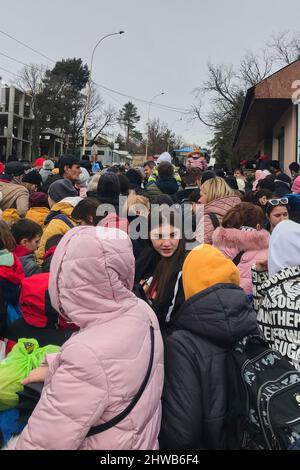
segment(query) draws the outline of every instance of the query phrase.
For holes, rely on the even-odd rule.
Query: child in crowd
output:
[[[25,276],[22,265],[17,256],[13,253],[15,248],[16,244],[8,225],[4,221],[0,221],[0,288],[2,291],[2,295],[5,307],[4,312],[5,317],[4,322],[9,323],[17,318],[19,318],[20,314],[18,307],[19,296],[20,292],[20,285]]]
[[[100,204],[100,203],[96,198],[92,197],[88,197],[80,201],[73,210],[71,214],[72,219],[76,220],[79,225],[91,225],[96,226],[102,218],[97,216],[97,210]]]
[[[42,272],[25,279],[21,282],[20,306],[22,317],[17,320],[7,327],[3,335],[11,343],[15,343],[21,338],[35,338],[41,347],[52,344],[61,346],[78,328],[74,325],[66,322],[52,306],[48,292],[51,261],[57,246],[62,238],[62,235],[55,235],[48,240],[46,244],[46,251],[42,268]]]
[[[42,234],[42,229],[37,223],[27,219],[21,219],[14,224],[11,229],[14,238],[16,243],[14,253],[19,259],[22,264],[24,271],[26,277],[29,277],[40,272],[40,269],[36,261],[34,253],[38,248]]]
[[[48,201],[48,197],[45,193],[39,192],[35,192],[30,195],[29,200],[29,209],[26,214],[26,218],[31,220],[37,223],[44,229],[44,222],[50,211]]]

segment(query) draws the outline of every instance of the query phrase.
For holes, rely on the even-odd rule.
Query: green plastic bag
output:
[[[24,390],[20,382],[29,375],[32,370],[40,366],[44,359],[46,354],[57,353],[60,349],[58,346],[50,345],[40,348],[36,339],[25,339],[23,338],[18,340],[18,342],[4,360],[0,364],[0,411],[8,410],[17,406],[19,399],[17,393]]]

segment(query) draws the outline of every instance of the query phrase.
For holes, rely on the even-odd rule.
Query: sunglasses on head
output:
[[[289,201],[288,198],[283,198],[279,199],[271,199],[268,201],[268,205],[269,204],[272,206],[284,205],[288,205]]]

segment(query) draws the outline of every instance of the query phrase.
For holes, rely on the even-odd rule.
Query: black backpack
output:
[[[257,334],[250,335],[238,342],[228,356],[228,411],[229,409],[227,434],[228,449],[254,449],[280,450],[289,449],[300,437],[300,373],[278,352],[273,351],[263,337]]]

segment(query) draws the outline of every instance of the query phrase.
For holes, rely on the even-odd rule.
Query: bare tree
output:
[[[86,109],[86,102],[87,98],[85,94],[81,92],[80,99],[73,103],[73,114],[71,124],[71,128],[72,146],[74,150],[81,144],[81,140],[83,132],[86,113],[88,116],[88,120],[87,131],[90,135],[94,131],[97,125],[98,114],[105,103],[97,92],[96,88],[92,84],[90,96],[89,105],[88,109]]]
[[[96,121],[95,119],[94,134],[90,142],[90,145],[94,145],[93,144],[98,137],[102,134],[104,130],[109,128],[117,124],[117,114],[116,110],[112,106],[108,106],[108,107],[103,109],[98,115]]]
[[[40,104],[37,100],[47,85],[45,84],[46,68],[43,66],[33,64],[24,68],[18,73],[21,77],[18,82],[18,86],[32,97],[31,104],[32,110],[35,118],[33,124],[33,144],[32,148],[33,154],[38,154],[40,137],[44,122],[42,123],[40,117]],[[88,122],[88,133],[94,137],[91,140],[93,143],[103,130],[116,123],[116,111],[111,107],[105,108],[104,102],[98,93],[95,86],[92,85],[92,88],[88,112],[89,119]],[[80,145],[84,126],[86,97],[85,93],[81,93],[73,101],[70,109],[72,109],[71,118],[64,133],[71,136],[71,144],[67,144],[71,146],[74,150]],[[63,100],[69,85],[66,81],[60,81],[51,85],[51,102],[54,104]],[[66,134],[66,142],[68,143],[69,139]]]
[[[147,127],[148,136],[149,140],[148,142],[149,154],[154,155],[159,154],[165,151],[170,151],[178,147],[182,143],[182,139],[173,132],[168,126],[165,122],[161,122],[158,118],[151,120]]]
[[[205,125],[213,129],[217,129],[221,122],[231,117],[233,118],[236,116],[237,108],[241,93],[241,88],[239,84],[239,75],[234,71],[232,66],[228,67],[221,65],[214,65],[210,63],[208,65],[208,78],[202,87],[197,88],[194,90],[194,94],[197,100],[196,104],[192,107],[191,114],[193,119],[198,119]],[[203,110],[203,100],[209,95],[210,110],[206,114]]]
[[[202,109],[203,105],[202,101],[198,96],[198,100],[197,103],[192,106],[191,109],[191,120],[198,119],[199,119],[201,123],[208,127],[212,129],[216,129],[216,125],[212,122],[208,122],[209,117],[206,117],[206,116]]]
[[[31,65],[25,67],[18,72],[18,76],[20,77],[16,83],[19,88],[31,96],[30,106],[32,112],[34,116],[32,131],[32,156],[35,156],[39,154],[40,146],[40,139],[41,125],[39,111],[37,104],[37,97],[41,92],[43,88],[43,80],[45,76],[46,68],[44,65],[31,64]]]
[[[284,65],[287,65],[296,60],[300,58],[300,35],[298,34],[291,36],[288,31],[283,31],[276,34],[274,34],[270,43],[268,43],[268,47],[273,51],[275,60]]]
[[[230,104],[234,104],[237,87],[235,80],[237,77],[236,73],[233,68],[233,66],[217,65],[211,64],[213,63],[208,63],[208,79],[200,90],[207,92],[211,92],[216,93],[215,99],[219,101],[222,100]]]
[[[43,85],[43,80],[45,76],[46,68],[44,65],[30,64],[32,65],[26,66],[22,69],[18,73],[19,78],[16,83],[23,91],[29,94],[34,98],[37,94],[41,92]]]
[[[288,64],[300,57],[300,35],[292,36],[286,32],[273,36],[272,42],[258,54],[248,51],[241,60],[237,67],[208,63],[208,78],[202,85],[194,90],[195,102],[191,109],[191,119],[197,119],[213,131],[214,136],[211,142],[215,156],[221,161],[225,161],[231,158],[233,152],[232,145],[248,88],[252,87],[270,75],[276,69],[276,63]]]
[[[262,57],[259,56],[250,51],[248,51],[242,59],[240,63],[240,69],[239,73],[240,77],[246,88],[254,86],[258,83],[263,80],[271,74],[273,66],[273,59],[271,55],[269,50],[265,49],[262,52]]]

